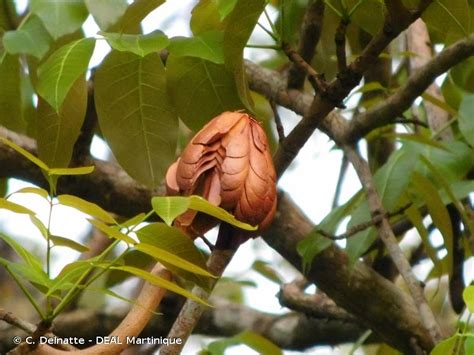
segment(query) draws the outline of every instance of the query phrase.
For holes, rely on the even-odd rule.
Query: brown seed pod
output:
[[[167,172],[166,179],[167,190],[170,195],[201,195],[214,205],[222,207],[234,215],[238,220],[254,225],[259,225],[259,231],[265,229],[272,221],[276,208],[276,175],[266,136],[264,131],[255,119],[242,112],[225,112],[208,122],[193,138],[186,147],[178,160],[170,166]],[[189,211],[177,218],[176,223],[192,237],[201,235],[218,223],[215,219]]]

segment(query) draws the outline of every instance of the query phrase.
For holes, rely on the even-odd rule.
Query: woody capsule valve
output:
[[[273,219],[276,208],[276,175],[266,135],[259,123],[249,115],[242,112],[225,112],[208,122],[190,141],[176,162],[169,167],[166,176],[166,187],[169,195],[199,195],[207,199],[210,203],[223,208],[233,214],[238,220],[253,225],[259,225],[258,231],[265,229]],[[190,237],[195,238],[203,234],[218,223],[214,218],[189,210],[175,220],[175,225],[187,233]],[[247,238],[252,235],[247,233]]]

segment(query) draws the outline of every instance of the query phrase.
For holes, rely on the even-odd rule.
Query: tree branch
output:
[[[329,318],[319,318],[309,317],[301,313],[292,312],[281,315],[277,315],[261,312],[244,305],[231,302],[221,298],[211,297],[213,308],[206,308],[193,334],[198,334],[217,337],[230,337],[247,330],[252,331],[265,337],[283,349],[301,350],[318,345],[335,345],[356,341],[365,329],[353,321],[346,321]],[[60,315],[55,322],[56,333],[60,338],[78,337],[95,342],[97,336],[103,336],[111,333],[114,329],[126,315],[126,312],[105,312],[98,310],[81,309]],[[140,337],[165,337],[177,315],[176,307],[167,305],[170,300],[167,296],[160,305],[160,311],[164,314],[152,318],[140,335]],[[13,346],[11,339],[15,336],[24,336],[23,332],[14,327],[0,330],[0,353],[7,353]],[[178,297],[173,295],[171,300],[175,301]]]
[[[355,317],[335,304],[334,301],[329,298],[324,294],[319,293],[317,294],[306,294],[297,282],[292,282],[282,286],[278,296],[281,305],[296,311],[301,312],[316,318],[320,318],[339,319],[345,321],[355,321]]]
[[[398,117],[402,116],[403,112],[409,108],[414,100],[424,92],[438,76],[444,73],[452,67],[474,54],[474,34],[451,45],[412,74],[404,85],[394,94],[388,98],[382,103],[356,117],[352,122],[352,124],[345,137],[341,137],[343,142],[354,142],[358,140],[374,129],[388,124]]]
[[[330,247],[318,255],[311,264],[307,279],[313,282],[339,305],[358,317],[365,326],[372,329],[387,343],[406,353],[413,353],[411,338],[415,338],[422,349],[431,349],[434,345],[421,323],[411,300],[394,285],[369,268],[359,263],[349,267],[346,255],[336,247]],[[133,216],[141,212],[149,211],[151,196],[159,191],[151,191],[136,183],[115,164],[94,160],[96,168],[92,174],[79,177],[75,179],[59,181],[59,191],[76,195],[96,203],[109,211],[125,216]],[[303,261],[297,250],[297,246],[314,227],[311,223],[288,198],[281,194],[279,199],[278,210],[274,222],[263,236],[265,241],[296,268],[302,270]],[[0,176],[4,176],[20,178],[42,186],[47,186],[39,169],[12,150],[0,144]],[[34,154],[36,149],[34,140],[11,132],[0,127],[0,135],[8,138]]]
[[[349,266],[347,255],[335,246],[331,246],[320,253],[315,257],[306,276],[309,281],[314,283],[341,307],[357,317],[364,325],[371,329],[387,343],[406,354],[416,354],[422,349],[429,351],[435,344],[421,322],[417,310],[409,296],[403,292],[395,285],[381,276],[372,269],[359,262]],[[265,241],[295,267],[300,270],[303,264],[303,260],[297,249],[298,245],[315,227],[292,202],[285,195],[280,194],[277,214],[275,219],[268,231],[264,232],[263,237]],[[419,344],[414,346],[413,339]]]
[[[126,337],[138,336],[142,331],[152,316],[153,312],[160,303],[167,290],[146,282],[143,287],[135,303],[121,322],[110,334],[110,337],[114,337],[123,340],[119,343],[113,344],[98,344],[82,350],[70,351],[59,350],[45,344],[41,344],[37,345],[34,353],[37,355],[67,355],[71,354],[92,355],[98,354],[111,355],[120,353],[130,345],[125,341]],[[157,262],[151,273],[166,280],[171,280],[171,273]],[[28,349],[30,345],[23,343],[13,350],[10,354],[23,354],[24,349]]]
[[[344,149],[349,161],[352,163],[366,192],[368,204],[373,219],[381,216],[381,221],[377,225],[379,237],[384,243],[390,256],[406,283],[415,302],[424,325],[429,332],[433,342],[436,343],[442,339],[441,331],[433,313],[429,307],[423,293],[422,289],[401,249],[388,221],[383,205],[376,190],[372,176],[367,162],[363,160],[353,147],[345,146]]]
[[[311,63],[313,57],[318,43],[319,42],[324,18],[325,4],[323,0],[313,0],[308,6],[303,22],[300,33],[298,52],[302,59],[307,63]],[[288,74],[288,89],[302,89],[306,75],[306,71],[294,63],[291,64]]]
[[[322,123],[324,119],[335,107],[339,106],[352,89],[359,83],[364,73],[378,58],[387,45],[420,16],[422,12],[431,1],[422,1],[419,11],[411,12],[406,11],[396,14],[389,12],[384,23],[383,28],[369,43],[364,49],[361,55],[351,63],[345,71],[338,74],[337,79],[332,82],[323,93],[317,92],[308,110],[306,110],[302,119],[279,146],[274,158],[277,175],[281,176],[295,158],[299,151],[313,133]],[[330,132],[330,136],[335,139],[336,143],[341,143],[334,135],[335,132]],[[391,1],[395,3],[399,1]]]

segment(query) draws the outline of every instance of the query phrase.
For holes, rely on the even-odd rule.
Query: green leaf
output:
[[[471,21],[469,3],[467,0],[436,0],[423,12],[422,17],[431,31],[435,31],[438,36],[443,39],[443,42],[449,44],[468,35]]]
[[[49,239],[53,242],[54,246],[60,246],[67,247],[78,252],[82,253],[90,250],[89,249],[89,248],[73,240],[59,236],[55,236],[51,235]]]
[[[130,52],[143,57],[151,53],[160,51],[162,49],[168,46],[169,40],[167,36],[160,30],[155,31],[145,35],[134,35],[117,33],[103,32],[99,32],[99,34],[106,38],[107,41],[112,48],[119,51]]]
[[[189,38],[187,37],[176,37],[172,38],[168,49],[171,54],[176,57],[183,57],[187,56],[200,58],[217,64],[224,64],[223,43],[223,32],[215,31],[211,32],[207,32],[197,36]]]
[[[352,13],[350,18],[350,22],[372,35],[376,34],[382,29],[384,21],[385,11],[384,5],[382,1],[378,0],[350,0],[348,3],[348,7]]]
[[[23,206],[5,199],[4,198],[0,198],[0,209],[6,209],[12,212],[23,214],[33,215],[36,213],[31,210]]]
[[[155,212],[169,225],[171,225],[174,219],[178,216],[183,213],[189,208],[210,215],[219,219],[220,220],[245,230],[255,230],[258,228],[245,223],[241,222],[228,212],[221,208],[210,203],[202,197],[193,195],[188,197],[175,196],[171,197],[167,196],[163,197],[152,197],[152,205]]]
[[[267,1],[261,0],[238,0],[229,16],[227,24],[224,33],[224,53],[226,66],[233,72],[240,64],[242,60],[244,48],[248,41],[257,23],[259,18],[265,7]]]
[[[99,122],[102,132],[119,163],[132,177],[150,187],[155,187],[159,185],[168,167],[175,156],[178,121],[166,93],[166,82],[165,71],[160,56],[154,53],[142,58],[131,53],[111,51],[95,74],[95,99]]]
[[[441,272],[442,266],[438,257],[436,250],[431,243],[429,238],[429,234],[427,229],[423,223],[423,217],[416,206],[412,205],[406,209],[404,213],[412,224],[417,230],[423,243],[426,252],[430,258],[436,268]]]
[[[124,14],[119,21],[108,29],[108,30],[112,32],[127,33],[136,33],[136,31],[139,27],[142,20],[152,11],[159,6],[165,2],[165,0],[136,0],[130,5],[129,5]]]
[[[257,226],[252,226],[246,223],[244,223],[238,220],[231,214],[225,210],[212,204],[202,197],[193,195],[189,197],[190,201],[189,208],[212,216],[222,221],[242,229],[244,230],[253,231],[257,230]]]
[[[40,17],[49,33],[56,39],[64,35],[72,33],[80,29],[89,14],[83,0],[70,0],[66,1],[62,0],[30,0],[30,11]]]
[[[392,155],[388,161],[374,174],[375,185],[384,206],[387,211],[392,212],[398,207],[400,199],[410,183],[411,174],[414,170],[416,164],[419,156],[408,149],[400,149]],[[350,237],[347,241],[346,250],[351,262],[355,262],[360,256],[364,254],[374,241],[377,235],[375,227],[371,227]],[[371,218],[367,203],[363,202],[355,212],[347,228],[369,221]]]
[[[18,132],[24,132],[26,128],[26,123],[23,118],[22,109],[21,82],[21,68],[18,56],[14,56],[5,54],[2,61],[0,63],[0,82],[2,83],[0,86],[0,124],[9,129]]]
[[[270,263],[262,261],[263,260],[257,260],[252,264],[251,269],[255,271],[264,277],[280,285],[284,283],[284,281],[274,268],[271,267]]]
[[[64,194],[57,197],[59,204],[67,206],[72,207],[82,212],[100,220],[108,224],[115,224],[117,223],[113,217],[106,211],[99,206],[76,196]]]
[[[463,292],[463,299],[466,304],[467,308],[468,308],[469,312],[474,313],[474,286],[472,285],[467,287],[466,287]]]
[[[174,254],[179,257],[186,260],[191,263],[198,266],[202,269],[206,270],[206,260],[200,251],[196,247],[191,239],[177,228],[171,227],[163,223],[152,223],[136,231],[137,236],[141,243],[151,245]],[[168,263],[164,262],[163,265],[175,274],[198,285],[204,289],[209,290],[210,282],[209,278],[187,272]]]
[[[37,271],[42,271],[42,264],[38,257],[29,252],[28,250],[21,246],[18,242],[6,235],[0,232],[0,238],[4,240],[21,258],[26,264],[30,268]]]
[[[27,280],[35,286],[39,290],[43,293],[47,291],[51,284],[51,281],[43,270],[36,268],[20,263],[11,262],[7,260],[0,257],[0,265],[3,265],[9,272],[13,273],[18,280]]]
[[[412,183],[417,193],[425,202],[429,213],[435,226],[438,228],[443,237],[445,246],[447,250],[447,263],[449,272],[451,275],[452,269],[453,243],[452,226],[448,211],[442,201],[436,188],[429,179],[417,172],[414,172],[412,176]]]
[[[226,18],[233,10],[238,0],[216,0],[218,12],[219,12],[220,18],[222,20]]]
[[[454,350],[456,349],[458,341],[459,341],[459,336],[460,335],[456,334],[444,340],[443,340],[436,345],[431,352],[430,355],[438,355],[455,354]]]
[[[240,100],[233,73],[226,69],[224,65],[219,65],[203,59],[195,57],[177,57],[171,54],[167,62],[168,91],[178,115],[189,128],[195,131],[201,129],[203,125],[216,116],[225,111],[232,111],[244,108],[242,101]]]
[[[264,337],[260,335],[250,331],[245,331],[230,338],[225,339],[221,340],[215,341],[209,344],[207,348],[208,352],[212,355],[224,355],[227,348],[237,345],[244,344],[246,345],[260,354],[268,354],[277,355],[282,354],[282,350],[277,346]]]
[[[105,31],[111,26],[117,22],[125,12],[127,10],[128,4],[127,0],[84,0],[88,10],[93,17],[99,28]]]
[[[444,110],[448,113],[453,116],[457,116],[457,110],[452,107],[446,102],[442,100],[441,100],[434,96],[426,92],[422,94],[422,96],[424,100],[429,102]]]
[[[6,31],[3,37],[3,44],[6,51],[11,54],[28,54],[40,59],[46,54],[52,41],[51,37],[44,26],[42,22],[38,17],[33,15],[28,18],[21,28],[14,31]]]
[[[52,294],[58,290],[67,290],[73,287],[74,283],[76,283],[79,279],[91,266],[93,262],[97,257],[91,259],[85,260],[81,260],[70,263],[64,266],[63,268],[53,281],[47,295]]]
[[[465,94],[462,99],[459,109],[459,113],[458,122],[460,131],[463,136],[468,143],[472,146],[474,146],[474,95],[472,94]]]
[[[34,164],[38,166],[40,168],[45,171],[49,171],[49,169],[47,165],[42,161],[15,143],[3,137],[0,137],[0,141],[4,144],[15,150],[18,153],[22,155]]]
[[[449,182],[456,181],[463,178],[473,165],[474,163],[474,158],[471,148],[463,142],[458,140],[454,140],[452,141],[440,143],[446,148],[444,149],[439,149],[428,145],[414,144],[408,141],[404,143],[404,147],[413,154],[425,156],[440,172]],[[428,168],[420,161],[415,169],[424,175],[429,175]]]
[[[430,138],[420,134],[400,133],[395,133],[392,132],[388,133],[384,133],[383,136],[389,138],[393,138],[402,141],[409,141],[430,146],[434,148],[439,149],[448,150],[448,148],[446,147],[441,143]]]
[[[150,273],[137,268],[126,266],[112,266],[111,269],[120,270],[127,272],[131,274],[139,277],[145,280],[154,285],[161,287],[190,299],[207,306],[211,305],[205,301],[194,295],[190,292],[165,279],[154,275]]]
[[[135,249],[153,257],[158,261],[173,265],[184,270],[197,274],[209,277],[215,277],[206,270],[172,253],[149,244],[144,243],[140,243],[135,245]]]
[[[71,176],[80,175],[85,175],[89,174],[93,172],[95,168],[94,166],[83,166],[85,167],[65,168],[51,168],[49,171],[48,175],[53,176],[60,176],[73,175]]]
[[[449,198],[449,202],[453,203],[460,215],[465,228],[467,229],[469,234],[473,234],[474,230],[474,226],[465,209],[463,205],[456,196],[448,181],[444,177],[432,163],[425,157],[421,155],[421,160],[428,168],[430,172],[433,176],[436,182],[441,186],[443,190]],[[441,194],[441,198],[444,204],[443,196]]]
[[[41,234],[45,240],[47,240],[49,236],[49,234],[48,230],[42,221],[34,215],[30,215],[29,217],[34,226],[36,227]]]
[[[474,94],[474,57],[469,57],[453,67],[449,72],[449,81],[452,85],[451,86],[451,93],[450,97],[455,101],[460,101],[464,94],[464,90]]]
[[[124,228],[132,228],[141,223],[145,220],[146,214],[142,212],[135,216],[125,221],[120,223],[120,226]]]
[[[216,1],[212,0],[200,0],[196,5],[191,12],[190,28],[194,35],[197,35],[205,33],[209,31],[220,30],[224,30],[224,25],[221,20],[218,10],[218,5]],[[226,4],[232,1],[226,0]]]
[[[318,226],[311,231],[303,240],[298,243],[297,248],[297,252],[302,258],[302,268],[304,273],[306,273],[315,256],[333,244],[332,240],[326,238],[319,233],[318,230],[324,230],[326,233],[335,234],[339,225],[344,218],[352,213],[360,204],[364,195],[360,190],[347,202],[343,205],[339,206],[331,211],[321,222]]]
[[[18,193],[32,193],[40,196],[46,199],[48,198],[49,194],[47,191],[41,188],[35,187],[26,187],[24,188],[23,188],[14,192],[15,194]]]
[[[190,205],[190,201],[188,197],[179,197],[181,196],[170,197],[164,196],[166,197],[153,197],[151,201],[153,209],[158,216],[168,225],[171,226],[175,218],[184,213],[188,209]]]
[[[152,257],[137,250],[131,250],[126,252],[124,256],[120,257],[124,265],[136,267],[140,269],[147,269],[155,261]],[[115,270],[110,270],[107,275],[105,286],[110,287],[117,285],[123,282],[128,279],[131,275],[123,271]],[[174,271],[170,269],[170,271]],[[163,266],[167,267],[166,265]]]
[[[79,77],[66,97],[64,103],[58,112],[40,97],[38,103],[36,123],[38,151],[39,157],[49,166],[56,168],[67,167],[71,159],[74,145],[79,135],[85,117],[87,105],[87,84],[84,77]],[[48,175],[52,172],[50,168]],[[62,172],[60,170],[55,172]]]
[[[89,223],[90,223],[99,230],[106,234],[108,236],[117,240],[123,241],[130,245],[135,245],[136,241],[132,238],[125,234],[119,231],[117,228],[109,226],[98,220],[88,219]]]
[[[142,307],[144,307],[143,306],[135,301],[120,295],[114,292],[107,288],[97,288],[99,289],[88,287],[87,290],[89,292],[99,292],[105,295],[115,298],[132,305],[136,305]],[[156,312],[152,310],[148,310],[152,313],[156,315],[160,315],[163,313]]]
[[[85,38],[69,43],[55,51],[47,60],[38,67],[38,81],[36,87],[38,94],[42,96],[58,113],[68,93],[77,79],[86,72],[91,57],[95,46],[95,39],[89,38]]]

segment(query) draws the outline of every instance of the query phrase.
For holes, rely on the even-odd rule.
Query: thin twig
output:
[[[391,228],[382,203],[378,194],[375,188],[374,181],[367,162],[362,158],[353,146],[345,146],[343,147],[348,159],[354,167],[365,190],[370,211],[373,219],[382,217],[380,221],[377,225],[379,237],[384,243],[390,256],[407,285],[420,314],[423,323],[435,343],[439,342],[442,338],[441,331],[433,313],[426,301],[424,294],[419,282],[416,278],[407,259],[405,257]]]
[[[348,229],[343,233],[339,235],[333,235],[321,229],[316,229],[317,233],[328,239],[335,240],[339,240],[346,239],[357,234],[358,233],[367,229],[373,226],[377,226],[381,222],[384,217],[388,219],[398,215],[403,214],[405,210],[411,206],[411,202],[398,210],[394,212],[390,213],[386,213],[385,216],[379,215],[373,217],[372,220],[360,223]]]
[[[273,100],[270,100],[270,105],[272,109],[274,117],[275,125],[276,123],[276,128],[279,140],[279,143],[283,142],[285,138],[284,129],[284,128],[282,124],[281,118],[278,112],[277,106]]]
[[[2,308],[0,308],[0,319],[22,330],[31,335],[32,335],[36,332],[37,328],[35,325],[14,315],[12,312],[9,312]],[[63,344],[60,342],[58,342],[58,347],[61,349],[70,351],[77,350],[74,346],[67,344]],[[49,338],[57,338],[52,332],[47,332],[43,335]]]
[[[314,0],[308,5],[300,32],[299,44],[298,47],[298,52],[307,63],[311,63],[315,53],[317,45],[320,39],[324,17],[325,5],[325,1],[321,0]],[[288,80],[287,85],[288,89],[301,89],[304,84],[304,80],[306,76],[305,71],[295,64],[293,62],[288,72]]]
[[[326,295],[322,293],[314,294],[306,294],[304,291],[307,281],[303,279],[303,280],[298,279],[290,283],[282,285],[281,289],[277,296],[281,305],[296,311],[304,313],[312,317],[318,318],[322,318],[330,320],[336,319],[346,321],[354,321],[357,319],[345,310],[340,307]],[[306,281],[306,283],[302,283],[302,281]]]
[[[393,123],[408,124],[412,124],[417,126],[421,126],[427,128],[429,128],[429,125],[425,122],[422,121],[418,119],[396,118],[393,122]]]
[[[289,59],[302,70],[305,72],[308,78],[316,93],[324,94],[326,92],[328,85],[324,78],[324,75],[317,73],[315,69],[302,58],[302,56],[289,44],[283,41],[282,45],[282,49]]]
[[[343,73],[347,70],[346,47],[346,32],[349,22],[343,17],[340,21],[336,31],[335,38],[336,49],[336,53],[338,68],[339,73]]]
[[[205,306],[192,300],[188,299],[181,310],[167,337],[170,339],[181,339],[181,342],[167,345],[162,345],[160,349],[160,354],[163,355],[180,354],[184,345],[201,316],[204,311]],[[193,294],[204,300],[208,300],[211,292],[215,285],[234,255],[235,250],[226,250],[214,249],[209,258],[207,265],[210,272],[218,278],[211,280],[212,284],[209,292],[197,286],[193,287]]]

